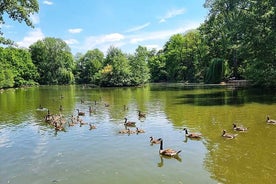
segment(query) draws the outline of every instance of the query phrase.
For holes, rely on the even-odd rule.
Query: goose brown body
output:
[[[248,130],[248,128],[241,126],[237,126],[234,122],[233,124],[233,129],[236,131],[242,131],[243,132]]]
[[[267,116],[267,118],[266,122],[269,124],[276,124],[276,120],[272,119],[270,119],[270,116]]]
[[[167,149],[163,149],[163,140],[162,138],[158,139],[160,140],[160,145],[159,154],[171,157],[175,157],[179,155],[178,154],[182,151],[181,150],[177,151],[174,150],[169,148]]]
[[[136,122],[132,122],[127,120],[127,118],[125,118],[125,120],[124,125],[127,126],[135,127],[136,126]]]
[[[228,139],[232,139],[236,137],[238,135],[236,134],[232,134],[226,133],[226,130],[223,130],[222,138],[223,137],[224,137]]]
[[[186,137],[197,139],[200,139],[201,138],[201,134],[195,133],[188,133],[188,130],[185,128],[183,129],[185,132]]]

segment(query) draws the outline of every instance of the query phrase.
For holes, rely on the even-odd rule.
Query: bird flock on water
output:
[[[66,119],[61,113],[63,111],[63,107],[61,104],[59,107],[60,114],[51,114],[49,109],[45,108],[40,105],[38,109],[41,110],[47,110],[47,114],[44,117],[44,121],[54,128],[57,131],[65,131],[67,126],[71,127],[72,126],[79,125],[80,127],[85,125],[89,125],[89,131],[97,128],[95,124],[91,123],[84,122],[84,121],[81,117],[85,116],[86,112],[81,111],[80,109],[76,109],[76,115],[71,115],[70,119]],[[163,156],[171,157],[175,158],[179,158],[179,154],[182,150],[176,150],[169,148],[164,148],[164,142],[163,138],[154,138],[153,136],[150,136],[150,145],[159,144],[159,154]],[[118,131],[118,134],[128,134],[126,135],[145,133],[145,130],[141,129],[136,126],[136,122],[130,121],[125,117],[123,123],[125,128]],[[189,132],[187,128],[183,128],[184,134],[186,138],[194,139],[199,140],[203,138],[203,134],[193,132]],[[234,122],[233,125],[232,130],[238,132],[247,132],[249,128],[242,125],[238,125]],[[222,130],[221,137],[228,139],[233,139],[238,136],[237,132],[236,134],[229,133],[225,130]],[[266,117],[266,123],[270,125],[276,125],[276,120],[273,119],[272,120],[268,114]],[[138,111],[138,119],[146,119],[146,114],[139,110]],[[88,106],[88,114],[96,113],[96,109],[91,106]],[[124,105],[122,110],[128,110],[128,106]],[[110,105],[104,102],[104,107],[108,108]],[[84,100],[81,100],[81,104],[85,103]],[[97,103],[95,100],[95,106]]]

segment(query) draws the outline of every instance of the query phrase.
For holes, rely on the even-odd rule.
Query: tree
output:
[[[30,50],[32,57],[33,63],[37,66],[38,72],[40,76],[39,81],[40,84],[70,84],[74,83],[74,76],[72,72],[75,66],[73,56],[70,49],[66,43],[62,39],[52,38],[49,37],[42,40],[36,42],[30,46]]]
[[[0,88],[11,87],[18,87],[26,85],[32,85],[36,84],[36,83],[38,76],[37,70],[34,64],[32,63],[31,56],[28,50],[24,49],[19,49],[11,47],[6,47],[8,48],[0,48],[0,82]]]
[[[102,86],[127,86],[131,85],[131,83],[130,76],[131,78],[129,62],[126,57],[125,54],[123,54],[121,50],[115,47],[112,46],[108,49],[106,58],[104,63],[104,67],[100,72],[100,77],[99,84]]]
[[[80,57],[77,63],[77,67],[79,72],[78,81],[80,83],[96,83],[99,79],[98,73],[97,72],[102,68],[104,60],[104,54],[98,49],[93,49],[95,50],[90,50],[86,52],[86,54]]]
[[[5,0],[0,2],[0,25],[6,24],[5,23],[3,16],[3,15],[7,14],[9,17],[15,21],[16,21],[20,22],[18,23],[25,22],[27,26],[33,27],[33,25],[31,21],[30,16],[31,15],[38,12],[39,10],[39,5],[37,0],[8,0],[10,1]],[[1,30],[1,25],[0,28],[0,43],[3,44],[11,44],[14,42],[10,40],[3,37],[3,33]]]
[[[139,85],[148,82],[149,78],[150,78],[148,65],[149,53],[149,52],[146,47],[138,46],[138,47],[135,52],[133,57],[129,57],[129,61],[131,73],[131,84],[134,85]]]
[[[151,76],[150,80],[153,82],[163,82],[167,81],[168,75],[165,65],[166,65],[166,59],[164,55],[163,50],[159,50],[156,54],[155,52],[157,51],[153,50],[152,50],[150,54],[150,56],[149,60],[148,65],[150,72],[150,76]]]

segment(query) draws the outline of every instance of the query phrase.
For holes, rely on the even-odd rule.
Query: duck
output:
[[[233,124],[233,129],[236,131],[242,131],[243,132],[248,130],[248,128],[241,126],[237,126],[234,122]]]
[[[127,120],[127,118],[123,118],[125,119],[124,125],[127,126],[135,127],[136,126],[136,122],[132,122]]]
[[[144,113],[142,113],[139,109],[138,114],[139,118],[145,118],[146,116],[146,114]]]
[[[145,131],[141,129],[140,130],[137,126],[136,128],[136,132],[137,134],[140,133],[145,133]]]
[[[276,124],[276,120],[272,119],[271,120],[269,115],[267,115],[267,120],[265,121],[269,124]]]
[[[89,124],[90,128],[89,127],[90,130],[95,129],[96,129],[96,126],[92,124]]]
[[[229,138],[227,139],[232,139],[236,137],[238,135],[236,134],[232,134],[226,133],[226,130],[223,130],[223,132],[222,137]]]
[[[177,157],[178,155],[181,151],[182,150],[176,151],[174,150],[169,148],[167,149],[163,149],[163,139],[161,138],[157,139],[160,140],[160,145],[159,154],[162,155],[168,156],[171,157]]]
[[[84,116],[86,114],[83,112],[79,111],[79,109],[75,109],[78,111],[78,116]]]
[[[150,143],[153,144],[160,144],[160,142],[161,138],[157,139],[154,139],[151,135],[150,139]]]
[[[182,129],[186,132],[185,133],[186,137],[192,138],[199,139],[201,138],[201,134],[195,133],[188,133],[188,132],[187,128]]]

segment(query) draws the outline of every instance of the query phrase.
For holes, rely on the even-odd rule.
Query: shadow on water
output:
[[[272,104],[276,102],[276,96],[275,91],[265,91],[261,89],[226,89],[222,91],[208,91],[207,93],[191,94],[186,94],[176,97],[179,99],[178,103],[183,104],[189,104],[201,106],[207,106],[228,105],[243,105],[247,103]]]

